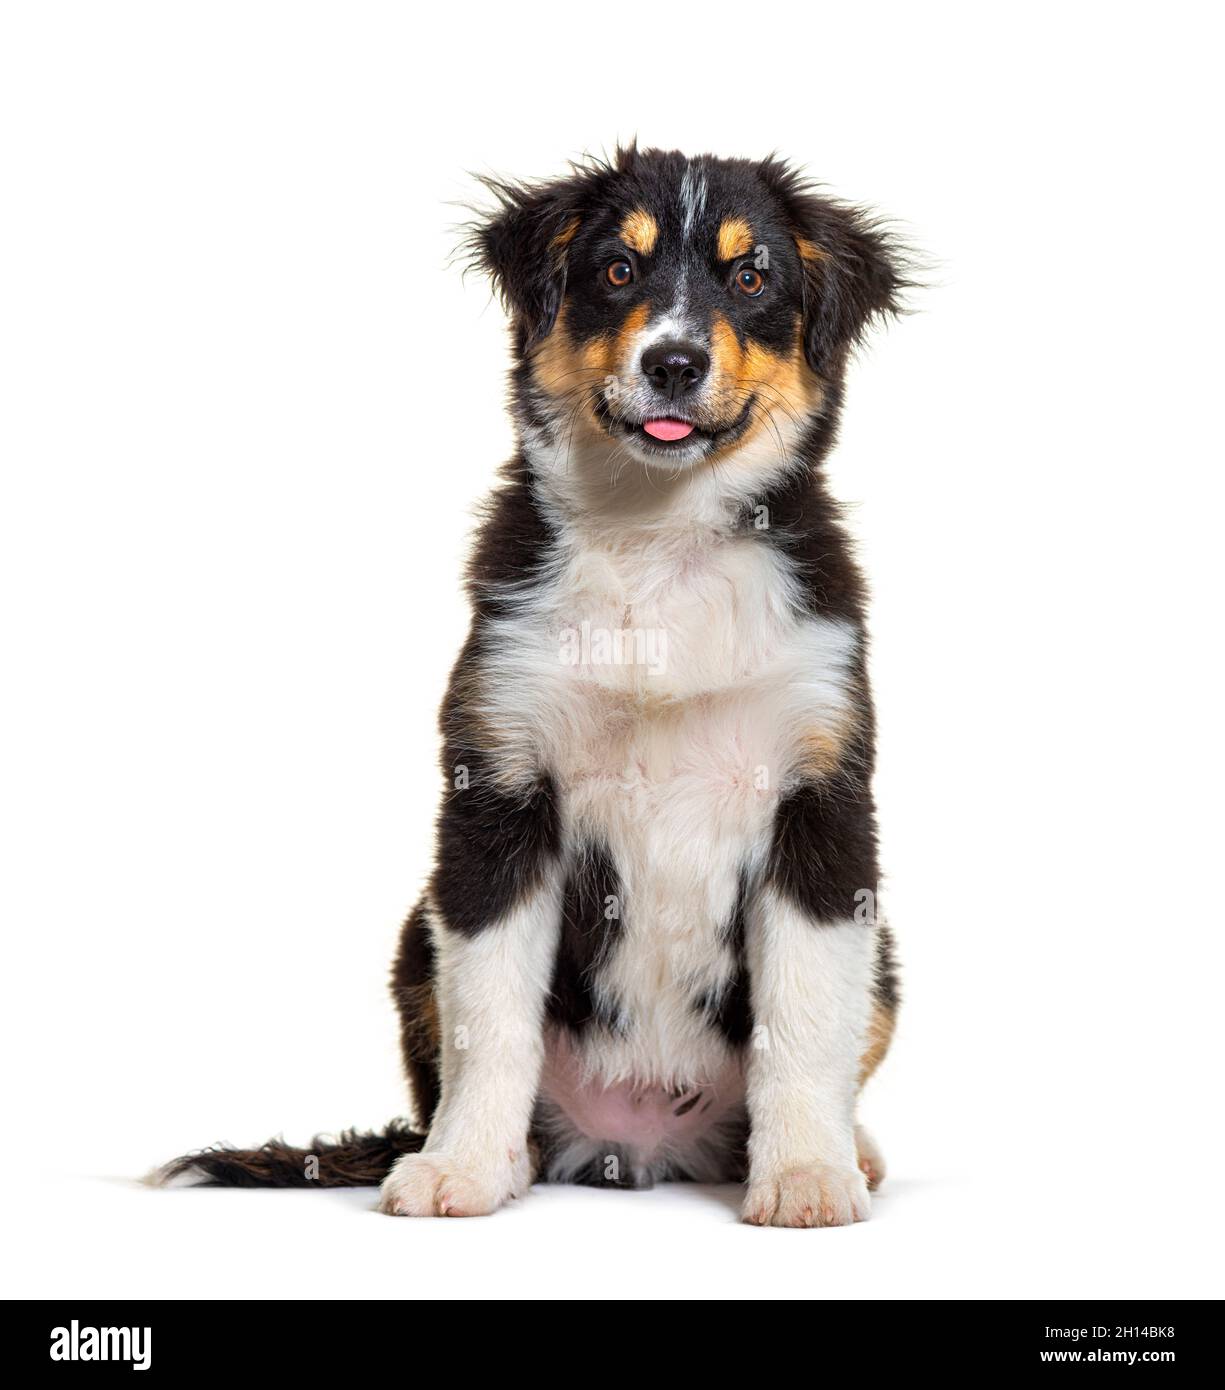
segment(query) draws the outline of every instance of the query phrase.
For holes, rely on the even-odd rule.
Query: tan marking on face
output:
[[[720,261],[728,261],[748,254],[753,248],[754,244],[752,232],[747,222],[739,217],[724,219],[719,228],[717,238],[717,254]]]
[[[740,374],[743,362],[743,354],[735,333],[727,319],[721,314],[714,314],[711,328],[711,376],[715,391],[722,393],[734,385]]]
[[[821,386],[808,367],[803,354],[798,315],[791,352],[784,354],[775,352],[749,339],[741,344],[727,319],[721,314],[715,314],[711,331],[711,385],[714,408],[724,425],[734,420],[753,396],[757,398],[756,416],[737,446],[768,426],[771,414],[803,419],[821,404]]]
[[[604,378],[631,372],[632,366],[628,359],[634,339],[646,327],[650,307],[644,303],[636,306],[626,315],[620,327],[579,344],[571,340],[562,310],[552,334],[536,350],[532,361],[537,381],[549,394],[556,396],[573,389],[581,382],[588,386],[599,384]]]
[[[569,335],[565,306],[559,312],[552,332],[533,349],[531,356],[532,372],[537,385],[555,401],[589,383],[605,363],[609,344],[605,337],[596,338],[578,350]]]
[[[652,254],[659,235],[659,228],[655,217],[644,209],[636,208],[627,215],[621,226],[619,234],[624,243],[637,253],[644,256]]]
[[[812,241],[802,237],[795,240],[801,259],[808,263],[820,262],[827,259],[827,254]]]
[[[610,378],[633,373],[633,364],[628,361],[634,339],[646,326],[650,311],[648,304],[635,305],[618,328],[581,344],[575,343],[569,333],[564,305],[550,334],[531,353],[531,368],[535,383],[562,407],[578,405],[585,390],[589,398]],[[572,427],[603,434],[591,410],[579,410],[574,418]]]
[[[893,1036],[896,1022],[895,1013],[878,1002],[874,1004],[866,1035],[866,1046],[860,1065],[859,1085],[863,1085],[877,1068],[886,1054]]]
[[[610,370],[623,372],[631,375],[636,369],[636,365],[628,360],[635,340],[646,328],[650,314],[650,306],[646,303],[641,303],[633,308],[626,316],[620,328],[613,337],[613,356]]]
[[[552,240],[550,244],[553,251],[560,251],[569,245],[577,233],[581,224],[581,219],[576,216],[568,221]]]

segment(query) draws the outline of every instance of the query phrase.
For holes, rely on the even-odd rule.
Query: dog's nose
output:
[[[656,389],[670,400],[674,400],[699,384],[707,374],[710,365],[708,354],[697,345],[678,341],[666,341],[651,346],[643,353],[641,361],[642,371]]]

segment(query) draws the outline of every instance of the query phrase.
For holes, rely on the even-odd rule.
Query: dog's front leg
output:
[[[389,1214],[416,1216],[466,1216],[486,1214],[526,1191],[533,1177],[526,1141],[543,1059],[543,1016],[556,950],[560,918],[557,885],[551,872],[502,917],[470,933],[448,927],[436,907],[431,913],[436,950],[441,1046],[441,1097],[422,1152],[401,1157],[383,1184],[380,1207]]]
[[[750,1172],[742,1219],[752,1224],[799,1227],[843,1225],[868,1218],[870,1201],[865,1180],[857,1164],[854,1130],[854,1105],[870,1005],[873,939],[871,927],[849,920],[819,921],[792,897],[770,886],[763,888],[750,917],[747,944],[754,1026],[748,1065],[749,1148]]]

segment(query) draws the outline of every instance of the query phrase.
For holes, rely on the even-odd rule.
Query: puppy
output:
[[[899,997],[890,933],[878,918],[872,710],[866,668],[863,584],[820,467],[836,436],[847,356],[873,322],[898,312],[907,274],[898,243],[864,211],[825,198],[781,160],[727,160],[629,148],[546,185],[490,183],[499,206],[471,232],[471,252],[504,299],[513,327],[512,408],[519,445],[487,507],[467,577],[474,619],[441,711],[444,787],[431,885],[405,924],[392,979],[419,1134],[397,1122],[381,1135],[348,1134],[304,1149],[214,1150],[177,1160],[165,1171],[229,1183],[382,1183],[381,1210],[408,1217],[488,1214],[539,1180],[642,1187],[662,1179],[745,1182],[743,1219],[762,1226],[840,1226],[865,1218],[884,1163],[855,1118],[858,1093],[889,1047]]]

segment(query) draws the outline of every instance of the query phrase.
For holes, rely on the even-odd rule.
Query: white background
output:
[[[1107,4],[639,7],[212,4],[8,5],[0,22],[3,764],[5,1281],[15,1295],[958,1297],[1221,1296],[1218,809],[1218,585],[1221,212],[1209,6]],[[538,176],[637,133],[643,143],[757,156],[780,148],[846,195],[894,214],[937,265],[917,314],[877,338],[855,369],[832,482],[851,512],[873,588],[883,847],[908,996],[896,1047],[866,1102],[892,1171],[870,1225],[821,1233],[740,1228],[734,1191],[666,1188],[645,1195],[550,1188],[485,1221],[413,1222],[376,1216],[373,1193],[152,1192],[131,1178],[191,1146],[383,1122],[405,1106],[386,973],[400,920],[427,874],[436,794],[434,712],[467,619],[457,583],[473,507],[513,445],[503,405],[504,323],[485,286],[446,264],[474,170]]]

